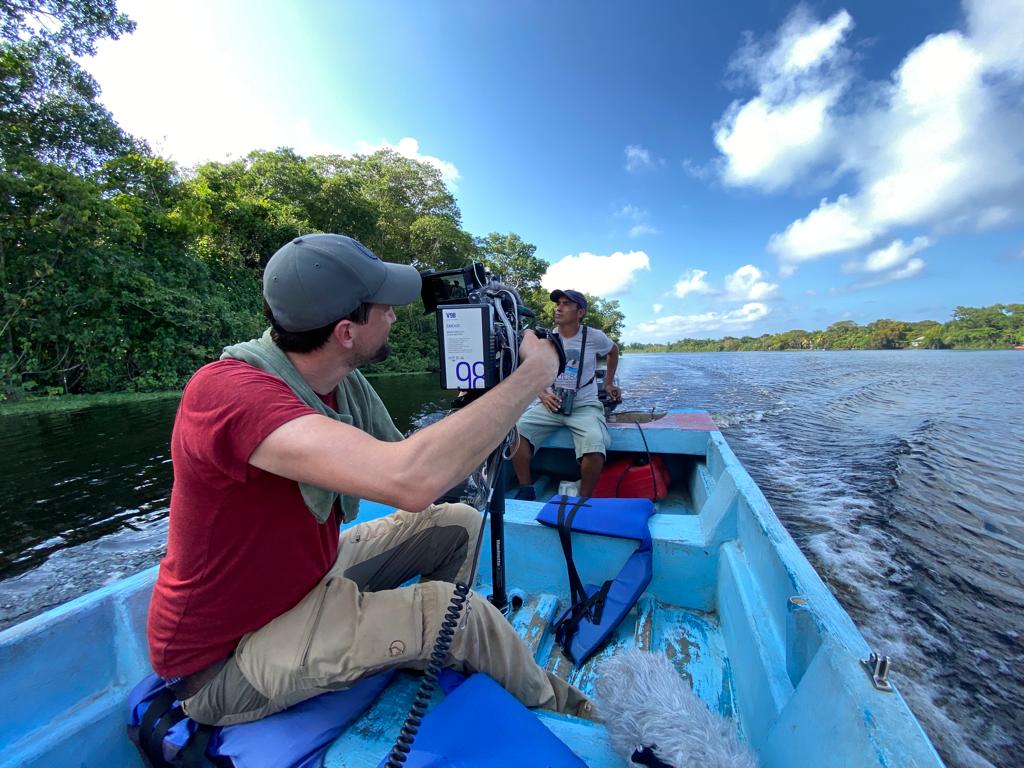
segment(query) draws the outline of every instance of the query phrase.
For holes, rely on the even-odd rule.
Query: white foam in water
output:
[[[893,561],[894,542],[890,534],[873,527],[869,519],[876,505],[847,482],[834,464],[797,455],[790,444],[784,447],[776,443],[767,430],[757,427],[761,419],[746,419],[738,434],[726,436],[748,470],[756,470],[756,478],[767,496],[770,491],[773,507],[789,529],[809,527],[818,531],[798,541],[809,560],[852,617],[872,649],[893,659],[891,678],[939,749],[963,768],[994,768],[993,764],[968,746],[967,736],[977,731],[978,723],[953,721],[943,708],[948,693],[938,671],[928,653],[934,642],[904,609],[904,598],[895,587],[913,577],[911,570]],[[757,461],[745,460],[743,445],[756,449]]]
[[[54,551],[41,565],[15,577],[0,582],[0,629],[21,621],[97,588],[156,564],[165,552],[168,523],[165,508],[154,515],[155,519],[141,525],[138,530],[122,529],[97,539]]]

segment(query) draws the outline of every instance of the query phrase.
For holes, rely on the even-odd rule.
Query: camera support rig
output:
[[[535,314],[523,305],[517,292],[494,277],[488,277],[483,264],[475,263],[463,268],[441,272],[421,271],[422,283],[421,295],[426,312],[435,312],[437,321],[440,381],[442,389],[459,391],[452,408],[463,407],[500,382],[519,366],[518,351],[523,331],[522,320]],[[514,429],[483,463],[486,488],[484,505],[490,517],[493,590],[488,599],[503,612],[507,612],[508,602],[505,579],[504,534],[504,474],[508,450],[514,447]],[[538,337],[552,341],[559,355],[559,374],[564,368],[566,361],[560,338],[545,329],[531,329]]]

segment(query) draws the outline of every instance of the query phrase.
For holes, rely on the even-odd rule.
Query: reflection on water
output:
[[[41,563],[56,551],[126,528],[143,529],[166,515],[171,479],[169,436],[177,399],[170,398],[131,405],[97,407],[73,412],[0,418],[0,577],[9,576]]]
[[[434,374],[376,377],[371,379],[372,384],[386,405],[398,428],[406,434],[430,423],[449,410],[453,398],[451,393],[440,388],[438,375]]]
[[[707,408],[786,526],[875,649],[894,657],[897,684],[950,766],[1017,765],[1024,698],[1024,557],[1024,453],[1019,434],[1024,415],[1020,384],[1024,354],[953,352],[756,353],[625,356],[619,374],[629,410],[685,406]],[[0,627],[157,562],[163,551],[171,477],[167,442],[177,402],[171,400],[53,415],[0,418]],[[452,400],[433,375],[373,379],[375,385],[403,433],[432,422]]]

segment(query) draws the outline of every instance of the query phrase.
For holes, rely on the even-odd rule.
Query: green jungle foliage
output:
[[[952,320],[944,324],[934,321],[907,322],[884,319],[862,326],[852,321],[840,321],[821,331],[793,330],[776,334],[766,334],[759,337],[727,337],[715,340],[703,339],[683,339],[667,344],[632,343],[624,349],[628,352],[677,352],[744,351],[888,349],[1007,349],[1024,342],[1024,304],[997,304],[985,308],[956,307]]]
[[[259,280],[267,259],[285,242],[305,232],[342,232],[360,239],[384,259],[442,271],[479,261],[521,290],[526,305],[550,323],[550,304],[539,283],[547,266],[518,235],[493,233],[476,238],[462,228],[459,206],[436,169],[386,150],[367,156],[300,156],[289,149],[252,153],[240,160],[180,169],[123,131],[98,100],[98,85],[75,59],[94,53],[96,41],[132,33],[135,24],[117,11],[115,0],[0,0],[0,402],[35,395],[179,389],[197,367],[218,357],[222,346],[259,335],[264,327]],[[367,372],[431,371],[437,367],[436,323],[418,303],[397,309],[399,321],[392,330],[392,357]],[[588,321],[617,335],[623,320],[615,302],[596,302]]]
[[[259,277],[269,256],[292,237],[311,232],[342,232],[360,239],[387,260],[443,271],[479,260],[518,289],[540,324],[551,325],[553,306],[539,283],[547,265],[535,255],[535,247],[514,233],[473,236],[462,228],[459,204],[436,169],[386,150],[371,155],[302,157],[288,148],[253,152],[242,159],[181,169],[123,131],[98,100],[98,85],[76,60],[94,53],[96,42],[131,33],[135,23],[116,10],[116,0],[0,0],[0,401],[47,395],[179,389],[198,366],[217,358],[223,346],[259,335],[264,325]],[[886,348],[912,345],[919,336],[923,346],[1005,346],[1021,338],[1019,305],[976,310],[962,307],[946,326],[880,321],[866,328],[840,323],[817,335],[798,331],[759,339],[691,340],[656,347],[664,349]],[[397,309],[399,321],[392,329],[392,358],[366,371],[396,373],[437,369],[435,320],[418,303]],[[588,296],[592,306],[585,322],[618,339],[625,319],[617,301]]]

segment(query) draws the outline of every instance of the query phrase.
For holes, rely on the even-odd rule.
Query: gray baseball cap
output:
[[[268,262],[263,275],[263,294],[277,322],[285,331],[300,332],[320,328],[351,313],[362,303],[401,305],[413,302],[420,294],[421,278],[415,267],[381,261],[372,251],[351,237],[334,234],[312,234],[296,238],[279,249]]]

